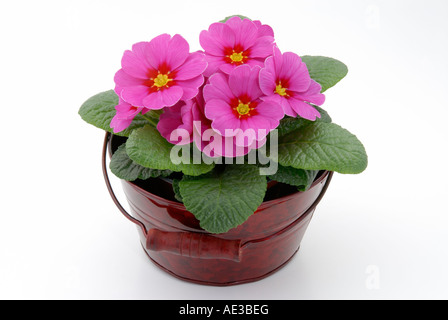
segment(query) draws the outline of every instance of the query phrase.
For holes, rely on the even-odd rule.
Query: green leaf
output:
[[[129,181],[134,181],[138,179],[145,180],[162,176],[162,177],[166,177],[171,174],[171,170],[157,170],[143,167],[139,165],[129,158],[126,152],[126,145],[122,144],[113,155],[111,159],[110,166],[111,171],[119,178]]]
[[[324,170],[335,171],[341,173],[353,174],[360,173],[366,169],[368,160],[365,148],[355,135],[333,123],[315,122],[306,125],[297,130],[279,138],[278,159],[279,164],[283,166],[289,166],[300,169],[309,170]]]
[[[320,84],[321,84],[322,88],[321,92],[324,92],[335,85],[347,75],[348,71],[347,66],[343,63],[335,59],[326,57],[318,56],[303,56],[302,59],[306,64],[308,68],[311,78]]]
[[[114,90],[110,90],[98,94],[90,98],[85,102],[84,102],[79,111],[79,115],[88,123],[106,131],[113,133],[113,129],[109,127],[112,120],[116,113],[115,107],[118,103],[119,99]],[[119,133],[115,133],[116,135],[128,137],[132,131],[137,128],[142,127],[149,123],[141,115],[137,115],[131,125],[125,130]]]
[[[260,176],[258,167],[253,165],[235,165],[224,166],[224,170],[215,170],[209,174],[197,177],[192,177],[184,176],[179,185],[183,201],[185,206],[200,222],[202,228],[212,233],[224,233],[233,228],[245,222],[257,209],[263,201],[267,188],[267,181],[265,176]]]
[[[187,175],[196,176],[209,172],[214,168],[214,164],[207,164],[203,163],[197,164],[192,163],[188,164],[181,163],[176,165],[172,162],[170,157],[171,151],[174,146],[161,136],[159,132],[153,127],[148,125],[142,128],[138,128],[132,132],[126,144],[126,151],[130,158],[138,164],[144,167],[161,170],[169,170],[178,172],[182,172]]]
[[[330,123],[332,122],[332,118],[330,116],[327,111],[318,106],[313,105],[314,108],[320,113],[321,117],[322,118],[317,118],[316,121],[322,121],[320,122]]]
[[[268,177],[271,179],[283,183],[298,187],[299,191],[304,191],[308,190],[311,185],[318,174],[319,170],[308,170],[298,169],[291,167],[287,167],[279,165],[278,168],[277,173]]]
[[[299,117],[295,118],[290,117],[286,117],[280,121],[280,124],[278,128],[280,137],[298,129],[301,127],[306,125],[312,122],[312,121],[302,118]],[[316,121],[319,122],[331,123],[332,121],[331,117],[329,115],[325,110],[320,107],[312,105],[321,114],[321,118],[317,118]]]
[[[245,16],[241,15],[231,15],[233,16],[229,16],[224,19],[218,22],[223,23],[224,23],[230,19],[234,17],[238,17],[242,20],[247,19],[251,20],[251,19]]]
[[[180,180],[174,179],[173,178],[173,183],[172,183],[175,199],[179,201],[179,202],[183,202],[182,196],[181,196],[180,192],[180,188],[179,186]]]

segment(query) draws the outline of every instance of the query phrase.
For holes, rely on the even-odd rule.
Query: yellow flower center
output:
[[[241,115],[245,115],[249,114],[249,113],[251,109],[249,105],[250,104],[245,104],[241,102],[240,102],[237,108],[236,107],[237,112]]]
[[[243,53],[243,52],[238,53],[236,52],[235,52],[229,56],[233,63],[234,62],[242,62],[244,58]]]
[[[276,86],[276,88],[275,92],[280,95],[282,96],[286,96],[288,95],[286,91],[287,89],[282,87],[281,82]]]
[[[154,83],[154,86],[158,87],[156,88],[161,88],[168,85],[167,84],[173,79],[169,79],[168,75],[167,74],[163,74],[159,73],[156,78],[153,79]]]

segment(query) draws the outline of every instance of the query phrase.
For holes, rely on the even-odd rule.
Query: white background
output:
[[[448,176],[447,172],[448,64],[448,3],[443,0],[408,1],[403,0],[211,1],[90,0],[42,1],[1,1],[0,6],[0,88],[2,140],[1,148],[0,237],[0,298],[5,299],[448,299]],[[212,23],[232,14],[243,14],[273,26],[280,49],[300,54],[321,55],[337,58],[349,65],[349,75],[337,86],[329,90],[324,107],[337,123],[355,133],[364,144],[369,155],[369,168],[359,176],[336,174],[326,196],[318,208],[302,243],[301,251],[283,270],[260,282],[225,288],[200,286],[175,279],[156,268],[141,249],[136,228],[121,216],[109,197],[101,174],[100,159],[103,132],[83,122],[77,114],[79,106],[92,95],[113,88],[113,76],[119,68],[122,54],[136,42],[149,40],[162,33],[180,33],[189,41],[192,50],[200,50],[198,34]],[[123,201],[118,180],[113,179],[114,186]]]

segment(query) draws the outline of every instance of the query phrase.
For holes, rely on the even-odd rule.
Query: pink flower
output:
[[[164,108],[164,112],[160,115],[160,119],[157,125],[157,128],[161,135],[170,143],[178,145],[184,145],[192,142],[193,126],[193,107],[196,107],[196,100],[189,100],[187,101],[181,101],[172,107]],[[187,133],[187,138],[183,135]]]
[[[260,86],[263,93],[268,97],[263,100],[274,102],[281,105],[286,115],[293,117],[299,116],[306,119],[313,121],[318,117],[320,118],[320,114],[310,103],[320,106],[325,102],[325,96],[321,93],[321,85],[311,79],[306,65],[297,54],[289,52],[282,54],[279,49],[275,47],[273,56],[267,59],[265,63],[265,68],[260,71]]]
[[[135,107],[119,98],[119,103],[116,107],[115,105],[116,113],[109,126],[114,129],[114,133],[120,132],[128,128],[137,114],[138,114],[144,109],[141,107]]]
[[[219,133],[212,129],[212,121],[205,116],[204,103],[203,99],[201,99],[201,95],[199,94],[196,100],[197,102],[192,109],[193,119],[193,137],[196,147],[207,156],[211,158],[226,157],[240,157],[248,154],[251,150],[260,148],[266,143],[266,139],[262,139],[261,141],[255,141],[249,146],[244,147],[236,145],[236,137],[224,137]]]
[[[260,37],[265,36],[269,36],[274,37],[274,32],[272,28],[268,25],[264,25],[258,20],[254,20],[253,23],[257,26],[258,30],[258,36]]]
[[[189,46],[186,40],[179,35],[171,36],[167,34],[163,34],[148,42],[142,42],[134,44],[131,51],[126,51],[121,62],[122,68],[115,74],[116,92],[123,100],[135,106],[151,109],[161,109],[167,106],[172,106],[181,100],[190,100],[198,93],[198,89],[203,83],[204,79],[202,74],[208,65],[202,52],[189,53]]]
[[[181,102],[170,108],[165,108],[164,113],[160,116],[160,120],[157,128],[163,137],[173,144],[179,145],[186,144],[193,141],[198,149],[207,156],[212,158],[225,157],[237,157],[246,155],[253,149],[257,149],[261,147],[265,144],[266,140],[256,141],[249,147],[241,147],[236,145],[236,137],[224,137],[212,129],[210,120],[205,117],[204,110],[204,102],[202,96],[202,89],[194,99],[185,102]],[[170,137],[180,137],[175,141]]]
[[[264,101],[260,99],[263,95],[259,85],[259,77],[260,67],[252,67],[244,65],[234,69],[229,76],[219,73],[212,76],[209,80],[210,83],[204,87],[205,111],[206,117],[212,121],[211,125],[214,130],[226,137],[236,137],[235,143],[239,146],[250,146],[256,141],[264,140],[268,134],[279,125],[279,121],[284,117],[284,113],[280,105],[269,101]]]
[[[236,67],[245,64],[253,66],[262,66],[266,58],[272,54],[274,38],[272,28],[266,25],[262,25],[259,21],[253,22],[248,19],[241,20],[239,17],[234,17],[223,23],[215,23],[210,25],[209,29],[201,32],[200,37],[200,43],[205,51],[208,65],[205,75],[208,77],[219,70],[228,74]]]

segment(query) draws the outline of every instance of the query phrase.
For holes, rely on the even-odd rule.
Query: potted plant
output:
[[[86,122],[106,131],[103,153],[103,169],[106,183],[114,201],[125,216],[138,225],[143,248],[153,262],[171,274],[184,280],[213,285],[230,285],[258,280],[274,272],[287,263],[299,248],[302,237],[317,205],[324,195],[334,172],[349,174],[359,174],[367,167],[367,156],[363,145],[353,134],[334,123],[322,106],[325,100],[324,92],[344,78],[348,71],[344,64],[332,58],[316,56],[300,56],[291,52],[282,52],[275,43],[273,28],[241,16],[233,16],[212,25],[201,33],[199,38],[203,51],[192,52],[183,36],[163,34],[147,42],[140,42],[124,53],[121,63],[122,67],[115,75],[115,88],[91,97],[81,106],[79,113]],[[131,210],[131,214],[124,209],[115,196],[109,181],[106,165],[107,148],[110,156],[110,169],[122,182]]]

